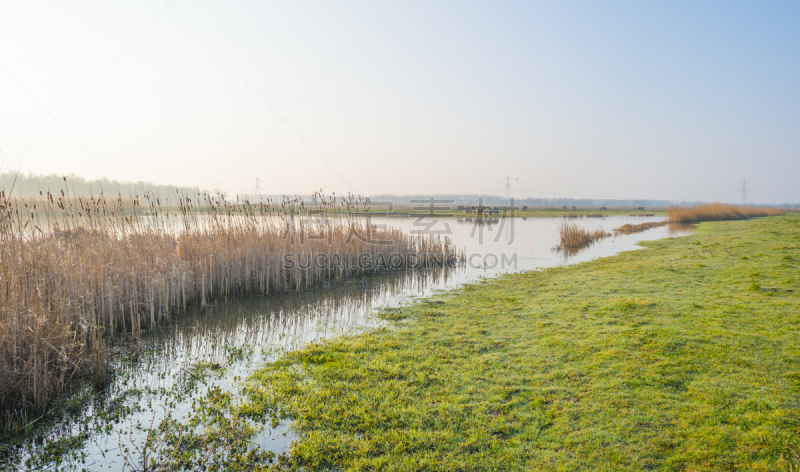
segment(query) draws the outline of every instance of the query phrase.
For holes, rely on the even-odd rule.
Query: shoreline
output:
[[[721,243],[731,244],[738,233],[744,238],[771,237],[777,241],[800,240],[796,226],[800,221],[796,213],[780,217],[709,223],[703,223],[698,233],[686,236],[639,242],[647,251],[628,251],[576,264],[502,276],[449,291],[398,309],[379,310],[377,316],[390,323],[386,328],[361,335],[338,338],[285,355],[276,363],[261,369],[244,386],[251,403],[230,402],[238,387],[205,397],[201,403],[208,405],[191,415],[204,423],[209,420],[215,426],[201,436],[203,446],[221,447],[225,444],[247,445],[249,436],[264,438],[258,431],[259,423],[272,424],[272,433],[292,431],[292,437],[301,437],[295,449],[285,449],[272,464],[282,464],[277,470],[291,469],[294,465],[324,464],[328,467],[362,464],[366,467],[402,460],[407,455],[414,464],[418,460],[432,470],[489,468],[492,463],[503,460],[511,461],[505,470],[535,470],[540,456],[528,457],[509,447],[515,440],[517,446],[529,439],[520,440],[519,433],[531,433],[518,425],[501,425],[501,434],[489,434],[491,440],[465,453],[459,445],[470,438],[458,437],[444,442],[450,452],[444,460],[427,461],[426,456],[439,454],[438,440],[430,439],[428,455],[418,456],[416,446],[396,456],[376,455],[370,451],[383,444],[380,449],[404,448],[405,435],[424,436],[450,432],[459,421],[478,424],[488,416],[495,421],[507,419],[490,404],[483,414],[462,414],[447,418],[444,424],[437,424],[439,412],[407,407],[393,419],[405,424],[420,419],[436,428],[397,428],[396,434],[382,438],[392,427],[380,427],[381,420],[397,406],[385,403],[391,398],[413,404],[417,395],[444,406],[463,407],[475,411],[497,396],[497,385],[486,381],[499,375],[489,367],[480,365],[482,360],[497,361],[504,376],[516,367],[508,359],[524,360],[531,350],[538,337],[564,322],[579,328],[582,323],[596,323],[598,316],[651,315],[664,301],[646,299],[644,303],[613,289],[637,282],[626,281],[626,271],[614,270],[633,263],[638,269],[652,272],[653,255],[639,254],[667,250],[662,260],[656,261],[667,274],[680,275],[684,270],[678,264],[688,265],[690,269],[712,269],[711,263],[692,267],[691,257],[717,258],[732,255]],[[419,338],[420,325],[440,345],[445,347],[466,367],[484,371],[476,378],[450,368],[448,379],[472,390],[467,403],[463,402],[461,392],[448,400],[439,394],[442,387],[429,372],[432,367],[460,367],[430,348],[431,339]],[[241,463],[268,465],[271,451],[257,450],[262,456],[244,456],[245,449],[228,450],[230,460]],[[356,429],[356,437],[336,423],[326,424],[324,428],[301,429],[322,417],[356,426],[352,413],[357,413],[363,424]],[[639,470],[646,467],[671,470],[667,465],[652,461],[638,464],[604,463],[606,470]],[[792,294],[792,289],[784,293],[762,283],[754,290],[751,275],[745,292],[760,293],[762,297]],[[603,307],[592,290],[602,284],[601,277],[612,277],[615,281],[602,286],[606,296],[624,297]],[[311,380],[325,387],[322,393],[336,392],[333,398],[306,397],[303,389]],[[778,261],[781,265],[796,263],[797,244],[771,247],[788,253]],[[585,458],[578,454],[572,462],[556,462],[542,470],[590,468],[580,465]],[[506,387],[525,392],[537,390],[523,382],[500,382],[500,396]],[[540,325],[532,336],[520,337],[518,330],[531,332],[531,320],[545,315],[550,318],[546,321],[535,319]],[[764,260],[744,257],[735,263],[750,263],[759,269]],[[553,357],[570,357],[573,352],[559,352],[558,345],[550,345]],[[690,310],[702,310],[704,304],[690,299]],[[215,376],[204,373],[202,384],[216,383]],[[338,395],[347,395],[351,401],[342,409]],[[597,334],[591,332],[581,338],[588,342],[597,341]],[[367,447],[362,444],[354,450],[347,452],[363,438],[370,438]],[[533,400],[526,397],[516,402],[514,406],[523,406]],[[49,452],[40,458],[34,456],[35,463],[46,463]],[[255,431],[243,426],[242,419],[247,423],[254,419]],[[340,451],[327,462],[330,446]],[[358,403],[364,400],[377,402],[364,409]],[[197,449],[188,453],[201,456],[208,451]],[[571,342],[568,334],[557,341],[563,344]],[[577,305],[571,302],[587,293],[587,297]],[[297,417],[295,408],[303,408],[305,416]],[[566,287],[558,285],[571,278],[576,280]],[[453,459],[463,455],[470,458],[467,462]],[[286,429],[292,418],[301,420]],[[340,382],[342,378],[354,380],[354,384]],[[571,305],[578,309],[573,312],[563,310]],[[684,469],[695,462],[683,460]],[[764,257],[755,247],[749,251]],[[558,444],[559,438],[550,438],[552,444]],[[796,294],[791,306],[798,307]],[[593,313],[593,308],[601,307],[600,313]],[[559,388],[552,381],[549,389]],[[607,382],[605,378],[589,380]],[[392,471],[404,467],[387,467]],[[487,344],[485,337],[495,340]],[[540,397],[533,406],[540,406]],[[497,330],[491,325],[497,320]]]
[[[380,314],[398,325],[393,329],[330,341],[295,352],[255,373],[247,385],[250,401],[237,412],[265,420],[290,420],[301,438],[283,459],[285,464],[349,467],[387,466],[392,471],[414,463],[433,470],[499,468],[504,470],[567,469],[623,470],[739,467],[784,470],[796,460],[788,448],[799,439],[791,418],[800,419],[800,361],[788,353],[800,353],[797,278],[798,215],[787,216],[701,224],[693,236],[642,243],[649,250],[628,252],[572,266],[511,275],[465,287],[422,303]]]

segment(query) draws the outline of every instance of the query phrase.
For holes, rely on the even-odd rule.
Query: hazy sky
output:
[[[435,1],[293,2],[234,1],[24,2],[0,1],[0,163],[7,169],[218,188],[234,193],[252,192],[258,176],[263,193],[307,193],[313,190],[364,193],[504,193],[505,176],[512,176],[512,193],[518,197],[637,197],[741,201],[741,181],[746,178],[750,202],[800,202],[800,1],[669,1],[501,2]]]

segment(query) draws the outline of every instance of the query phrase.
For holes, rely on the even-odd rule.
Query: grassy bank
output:
[[[239,414],[291,419],[301,438],[292,448],[289,463],[317,470],[790,470],[800,464],[800,214],[761,219],[700,224],[692,236],[644,243],[649,248],[574,266],[509,276],[467,287],[442,298],[384,314],[398,323],[396,328],[308,347],[256,373],[250,381],[250,401]]]

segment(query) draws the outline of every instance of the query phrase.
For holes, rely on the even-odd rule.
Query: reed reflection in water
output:
[[[67,461],[60,470],[100,470],[119,471],[125,468],[124,449],[145,442],[145,429],[160,422],[168,410],[174,419],[185,420],[193,409],[193,399],[202,397],[213,384],[236,394],[238,384],[260,364],[274,360],[284,352],[299,349],[311,343],[347,334],[355,334],[381,327],[386,323],[374,315],[374,310],[403,303],[434,288],[448,286],[451,276],[464,268],[440,268],[426,270],[395,272],[310,291],[271,297],[233,298],[208,307],[203,312],[177,319],[175,323],[143,334],[140,340],[118,349],[114,362],[117,375],[104,394],[93,398],[81,413],[84,423],[74,417],[64,418],[61,423],[50,430],[47,438],[41,438],[36,449],[52,439],[81,433],[87,426],[94,431],[81,450],[82,460]],[[294,439],[284,424],[275,429],[265,428],[255,439],[260,447],[279,453]],[[127,414],[107,432],[97,433],[95,427],[103,425],[99,412],[138,409]],[[193,373],[198,365],[219,366],[205,382],[194,382]],[[0,462],[0,471],[4,462],[22,464],[32,451],[30,445]],[[137,461],[135,453],[128,451],[129,460]],[[184,392],[190,382],[193,389]]]

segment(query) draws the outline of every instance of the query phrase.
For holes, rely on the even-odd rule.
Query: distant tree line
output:
[[[99,195],[102,191],[107,197],[120,195],[124,197],[141,196],[147,192],[155,198],[170,199],[176,195],[176,191],[185,196],[197,196],[206,190],[195,187],[162,185],[139,181],[135,182],[111,180],[107,178],[87,179],[74,174],[69,174],[65,176],[54,174],[45,175],[32,173],[18,173],[11,171],[0,174],[0,190],[13,196],[29,196],[48,191],[57,193],[62,190],[79,195]],[[678,204],[687,205],[698,203],[687,201],[678,202],[665,200],[643,199],[514,198],[515,206],[556,208],[589,207],[634,207],[657,208]],[[404,206],[425,205],[432,196],[439,205],[473,205],[502,206],[507,204],[505,197],[493,195],[459,194],[423,195],[400,195],[381,194],[368,197],[370,201],[380,203],[391,203]],[[255,202],[263,201],[270,197],[274,200],[281,201],[282,195],[244,195],[238,195]],[[777,205],[753,205],[757,206],[779,206],[785,208],[800,208],[800,203],[785,203]],[[296,195],[301,199],[308,202],[312,201],[312,195]]]
[[[197,195],[201,190],[197,188],[168,185],[161,185],[144,182],[130,182],[120,181],[103,178],[90,180],[73,174],[69,174],[65,176],[54,174],[45,175],[30,173],[5,172],[0,174],[0,190],[5,191],[6,195],[17,196],[27,196],[36,195],[40,192],[47,192],[58,193],[62,190],[79,195],[99,195],[102,191],[107,197],[120,195],[124,197],[141,196],[148,192],[151,196],[164,199],[172,197],[178,192],[185,195]]]

